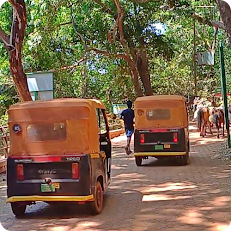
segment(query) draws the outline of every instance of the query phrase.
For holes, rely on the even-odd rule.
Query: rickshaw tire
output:
[[[11,207],[12,211],[16,217],[21,217],[25,214],[26,208],[27,205],[21,205],[15,202],[13,203],[11,203]]]
[[[103,193],[102,186],[100,182],[101,181],[97,181],[96,185],[95,200],[91,202],[90,203],[90,210],[93,215],[96,215],[101,213],[103,206]],[[100,203],[100,204],[98,203],[99,201]]]
[[[142,164],[142,157],[135,157],[136,164],[137,166],[141,166]]]
[[[189,154],[187,151],[186,155],[185,155],[181,157],[182,165],[188,165],[189,163]]]

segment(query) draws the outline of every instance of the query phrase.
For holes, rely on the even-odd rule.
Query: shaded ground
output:
[[[25,230],[62,231],[97,230],[172,230],[180,231],[191,230],[199,231],[200,230],[223,230],[227,227],[231,220],[231,186],[230,182],[231,172],[231,165],[229,161],[224,162],[216,158],[213,158],[219,148],[224,140],[218,140],[213,136],[209,136],[205,138],[199,138],[198,132],[191,132],[191,163],[187,166],[178,166],[175,161],[167,160],[158,161],[153,158],[145,161],[143,167],[136,167],[133,155],[125,156],[123,148],[127,139],[123,136],[113,139],[113,159],[112,166],[113,176],[111,185],[105,197],[105,203],[103,212],[97,216],[91,216],[81,207],[75,207],[59,208],[55,206],[49,206],[43,203],[38,204],[29,208],[24,219],[16,219],[10,211],[10,206],[5,204],[6,194],[6,182],[0,179],[0,220],[5,229],[15,231]]]

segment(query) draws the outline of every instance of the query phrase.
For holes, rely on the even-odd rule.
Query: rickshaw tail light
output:
[[[178,133],[173,133],[173,141],[174,143],[178,143]]]
[[[77,163],[72,163],[72,179],[78,179],[79,177],[79,164]]]
[[[22,164],[17,164],[17,179],[21,181],[24,180],[24,169]]]
[[[140,143],[145,143],[144,134],[140,134]]]

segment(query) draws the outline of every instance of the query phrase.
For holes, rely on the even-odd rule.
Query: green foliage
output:
[[[54,70],[55,74],[55,97],[84,97],[101,99],[106,105],[109,111],[111,103],[121,103],[129,99],[135,100],[135,94],[130,71],[126,62],[120,59],[116,59],[114,55],[123,53],[124,49],[118,41],[119,37],[117,32],[115,43],[108,43],[108,31],[113,31],[117,14],[117,10],[113,1],[101,0],[105,7],[101,7],[96,1],[84,0],[45,0],[41,1],[37,0],[30,1],[26,0],[28,17],[28,24],[23,47],[23,65],[26,72],[30,72]],[[201,1],[188,1],[184,0],[172,1],[151,1],[147,3],[135,3],[131,0],[120,1],[125,14],[123,23],[124,35],[132,56],[134,57],[133,51],[138,51],[146,48],[152,86],[155,94],[181,94],[186,96],[194,94],[193,57],[193,20],[191,16],[194,9],[199,14],[211,20],[219,20],[217,5],[213,10],[196,7],[200,5],[211,5],[211,1],[207,0]],[[0,44],[0,92],[1,116],[5,115],[7,108],[18,100],[14,87],[10,79],[8,55],[2,43]],[[215,67],[198,67],[198,93],[211,95],[220,84],[219,55],[218,45],[216,46]],[[199,52],[206,51],[212,45],[214,38],[214,31],[212,27],[196,23],[196,47]],[[7,1],[0,10],[0,25],[9,35],[12,17],[12,8]],[[167,29],[164,35],[158,36],[151,30],[145,29],[156,22],[160,22],[166,25]],[[112,54],[110,57],[93,53],[91,48],[96,48]],[[226,64],[226,69],[228,80],[228,87],[231,88],[231,81],[230,77],[231,67]],[[225,59],[230,61],[231,55],[230,48],[225,46]],[[218,40],[225,40],[226,34],[220,30],[218,34]],[[84,57],[86,60],[77,65],[77,61]],[[142,44],[142,38],[146,44]],[[74,19],[74,25],[71,24]]]
[[[1,74],[0,75],[0,120],[1,118],[0,124],[5,124],[6,122],[6,113],[9,106],[17,102],[18,102],[18,97],[13,83],[9,76],[5,76]]]

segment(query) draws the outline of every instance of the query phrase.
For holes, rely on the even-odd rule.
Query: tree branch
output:
[[[72,24],[72,21],[70,21],[68,22],[62,23],[57,26],[63,26]]]
[[[102,7],[103,11],[106,11],[104,12],[111,14],[114,18],[114,15],[110,8],[105,4],[103,3],[99,0],[92,0]]]
[[[211,49],[214,50],[215,50],[217,40],[218,28],[214,28],[214,39]]]
[[[197,29],[194,30],[196,30],[196,34],[199,39],[203,41],[204,44],[207,49],[211,49],[211,45],[210,44],[206,39],[207,38],[204,39],[201,35]]]
[[[204,24],[214,27],[222,29],[225,29],[225,27],[223,23],[224,22],[218,21],[220,22],[216,21],[211,21],[205,18],[204,18],[200,15],[196,13],[195,13],[193,14],[192,15],[193,19],[194,18],[199,22],[203,24]]]
[[[18,7],[18,3],[16,1],[12,0],[8,0],[11,4],[13,7]]]
[[[123,60],[128,61],[129,57],[127,54],[113,54],[109,52],[97,49],[98,48],[90,48],[92,49],[88,49],[86,52],[94,51],[94,52],[98,54],[102,54],[109,57],[113,58],[116,57],[114,58],[125,59]]]
[[[137,3],[145,3],[153,1],[154,3],[154,0],[131,0],[132,2]]]
[[[3,31],[1,27],[0,28],[0,37],[2,40],[6,49],[9,51],[9,47],[13,46],[10,44],[10,36],[9,36]]]
[[[68,66],[64,66],[60,68],[56,69],[52,69],[48,71],[50,72],[57,72],[61,70],[65,70],[72,69],[80,65],[80,63],[84,62],[87,58],[82,58],[75,63],[75,64]]]
[[[102,54],[109,57],[113,57],[114,55],[111,53],[106,51],[100,50],[96,48],[90,48],[92,49],[87,49],[86,52],[94,51],[94,52],[98,54]]]
[[[123,46],[125,47],[126,45],[124,37],[123,28],[123,24],[124,12],[123,12],[119,2],[119,0],[114,0],[114,2],[117,8],[118,16],[117,21],[118,19],[118,24],[119,32],[120,40]]]

